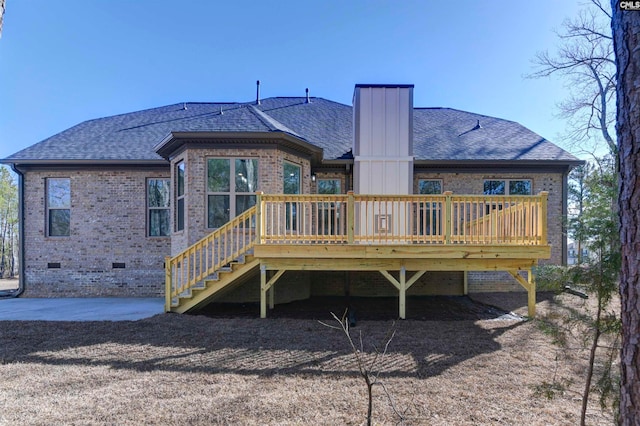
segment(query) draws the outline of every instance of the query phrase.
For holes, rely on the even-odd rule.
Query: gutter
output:
[[[421,167],[430,168],[466,168],[471,167],[494,168],[502,166],[519,168],[529,166],[533,166],[537,168],[541,166],[564,167],[569,167],[571,168],[582,165],[586,162],[578,159],[574,160],[567,159],[563,160],[555,160],[551,159],[543,160],[522,160],[514,159],[494,160],[490,159],[474,160],[425,160],[415,159],[414,164],[417,168]]]
[[[7,164],[11,165],[12,169],[16,170],[15,165],[23,165],[27,166],[32,165],[51,165],[58,166],[62,165],[69,166],[112,166],[116,165],[125,166],[167,166],[167,162],[163,159],[153,160],[146,159],[118,160],[101,159],[96,160],[76,159],[50,159],[46,160],[29,158],[20,159],[14,158],[9,158],[5,159],[0,159],[0,164]]]
[[[17,290],[4,291],[0,292],[0,299],[7,298],[15,298],[20,296],[25,290],[25,274],[24,235],[24,174],[17,168],[15,163],[11,163],[11,168],[18,176],[18,216],[19,238],[19,256],[18,260],[19,264],[19,286]]]
[[[156,153],[167,160],[170,160],[171,155],[183,144],[189,142],[202,142],[233,141],[237,143],[240,140],[255,142],[263,141],[276,142],[284,142],[293,147],[299,151],[306,151],[310,154],[318,159],[322,158],[323,149],[308,142],[304,139],[300,137],[281,130],[276,131],[263,132],[255,131],[251,132],[241,131],[236,132],[228,131],[220,132],[214,131],[192,132],[175,131],[170,133],[166,136],[157,144],[153,148]]]

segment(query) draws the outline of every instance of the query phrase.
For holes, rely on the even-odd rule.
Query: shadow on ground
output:
[[[143,371],[161,370],[188,373],[229,373],[245,375],[274,375],[355,376],[359,373],[343,331],[322,325],[318,319],[337,326],[331,319],[329,308],[338,311],[344,308],[344,300],[325,300],[311,308],[308,304],[298,303],[278,306],[267,319],[256,318],[255,306],[215,318],[203,315],[164,314],[138,321],[108,322],[74,322],[0,321],[0,364],[21,363],[82,366],[106,366],[110,368]],[[387,376],[423,378],[438,375],[452,366],[478,356],[499,351],[501,347],[497,340],[503,334],[526,323],[520,320],[484,321],[477,320],[500,318],[506,311],[464,297],[456,298],[418,298],[408,300],[409,316],[420,319],[393,321],[397,314],[397,300],[350,300],[359,315],[357,327],[350,329],[357,343],[362,337],[363,352],[372,356],[376,347],[383,348],[390,330],[396,330],[386,355],[378,363]]]
[[[357,320],[392,320],[398,318],[399,308],[398,297],[313,297],[308,299],[282,304],[275,305],[273,310],[269,310],[267,314],[269,318],[288,318],[326,320],[332,317],[328,314],[332,312],[341,317],[349,307]],[[406,319],[411,319],[425,321],[458,321],[496,319],[510,314],[511,309],[507,310],[501,309],[489,303],[484,303],[467,296],[413,296],[407,297],[406,306]],[[214,318],[254,318],[259,315],[260,309],[257,303],[236,304],[230,303],[213,303],[196,313]],[[524,299],[526,307],[526,293]]]

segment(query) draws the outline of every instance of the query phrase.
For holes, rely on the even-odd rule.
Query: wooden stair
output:
[[[259,267],[260,262],[252,253],[257,233],[254,227],[257,222],[257,207],[253,206],[244,212],[176,255],[165,259],[165,312],[184,313],[201,307],[245,281],[248,276]]]
[[[219,297],[241,284],[254,272],[258,270],[260,261],[252,255],[247,254],[239,259],[230,263],[228,267],[222,268],[206,279],[202,281],[200,285],[191,287],[191,288],[172,300],[171,309],[172,312],[183,313],[201,308],[209,303],[214,299]]]

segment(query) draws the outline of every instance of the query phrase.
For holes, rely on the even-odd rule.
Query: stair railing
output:
[[[175,256],[165,258],[165,311],[170,312],[173,300],[193,290],[207,278],[247,253],[254,246],[259,230],[259,208],[253,206]]]

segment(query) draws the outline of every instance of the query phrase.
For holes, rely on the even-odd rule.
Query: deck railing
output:
[[[448,192],[441,195],[401,195],[395,196],[350,194],[342,195],[268,195],[258,194],[258,244],[308,244],[312,243],[343,244],[485,244],[547,245],[547,192],[532,196],[454,195]]]
[[[349,198],[353,195],[258,195],[258,202],[260,209],[260,243],[290,243],[293,239],[297,243],[345,243],[348,238],[347,207],[350,203]]]
[[[166,310],[170,310],[173,301],[204,284],[204,280],[247,253],[256,244],[443,244],[540,245],[547,245],[547,192],[532,196],[490,196],[454,195],[450,192],[440,195],[363,195],[351,193],[340,195],[273,195],[257,194],[256,205],[175,256],[166,258]]]

